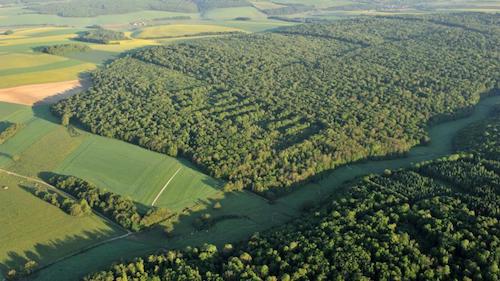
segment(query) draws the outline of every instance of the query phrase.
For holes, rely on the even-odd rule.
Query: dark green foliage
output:
[[[82,32],[77,39],[81,41],[102,44],[108,44],[112,41],[126,40],[127,38],[123,32],[108,30],[100,28],[95,28],[97,29],[92,29],[88,31]]]
[[[51,178],[49,182],[59,189],[81,200],[80,208],[75,207],[74,213],[88,209],[85,205],[86,203],[91,208],[111,219],[125,228],[133,231],[137,231],[151,226],[157,223],[167,219],[171,216],[170,212],[166,209],[157,209],[151,210],[144,216],[139,213],[133,201],[129,199],[114,193],[101,190],[92,184],[81,179],[71,176],[58,175]]]
[[[329,24],[307,24],[284,28],[271,33],[235,36],[150,48],[118,60],[93,75],[93,88],[83,94],[76,95],[53,106],[53,111],[60,116],[66,113],[95,133],[128,141],[159,152],[187,157],[214,176],[229,180],[227,190],[250,188],[259,193],[274,188],[289,187],[312,178],[316,174],[343,164],[370,157],[383,157],[405,153],[413,146],[429,140],[424,130],[428,124],[467,114],[479,99],[480,93],[499,87],[500,65],[495,56],[500,44],[500,33],[496,31],[499,15],[468,14],[460,15],[445,16],[427,17],[421,20],[410,18],[372,18],[340,21]],[[455,24],[458,18],[463,18],[467,28]]]
[[[291,4],[283,7],[272,9],[262,9],[261,11],[266,14],[272,16],[278,16],[295,14],[309,11],[314,9],[314,6],[305,5],[301,4]]]
[[[220,8],[241,7],[247,6],[251,6],[251,3],[247,0],[195,0],[193,1],[197,4],[198,8],[201,12],[213,9]]]
[[[0,133],[0,144],[1,144],[5,143],[8,139],[12,138],[18,131],[24,127],[22,124],[14,123],[12,123],[0,122],[0,127],[4,128],[3,129]]]
[[[7,30],[2,34],[5,35],[10,35],[14,34],[14,31],[12,30]]]
[[[64,55],[69,53],[80,52],[87,52],[91,50],[89,46],[81,44],[61,44],[57,45],[47,46],[40,47],[36,49],[37,51],[49,54],[56,55]]]
[[[234,19],[234,20],[241,21],[249,21],[252,19],[249,17],[237,17],[235,18]]]
[[[169,251],[125,264],[118,264],[107,270],[85,277],[85,281],[112,280],[119,278],[149,278],[153,280],[499,280],[500,248],[500,196],[499,174],[484,167],[481,158],[457,154],[435,161],[420,164],[414,168],[366,177],[317,209],[290,223],[270,232],[254,235],[247,241],[235,246],[227,245],[219,251],[213,244],[181,251]],[[202,221],[210,221],[211,217],[202,217]]]
[[[91,17],[100,15],[119,14],[139,11],[144,10],[159,10],[177,12],[197,13],[198,9],[195,3],[190,0],[143,0],[139,1],[133,0],[71,0],[63,3],[52,3],[30,6],[30,9],[34,10],[40,13],[51,14],[56,14],[65,17]]]
[[[59,208],[68,214],[72,216],[79,217],[89,215],[93,212],[85,199],[83,199],[77,202],[69,198],[67,198],[60,194],[59,193],[47,190],[48,191],[43,191],[36,187],[29,189],[34,195],[47,202]]]

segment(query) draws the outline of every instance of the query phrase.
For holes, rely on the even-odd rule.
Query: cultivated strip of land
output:
[[[0,101],[26,105],[31,105],[40,102],[52,103],[84,90],[88,87],[87,83],[80,80],[72,80],[70,81],[27,85],[15,87],[0,89]]]

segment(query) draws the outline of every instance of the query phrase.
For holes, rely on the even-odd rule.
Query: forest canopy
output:
[[[227,244],[223,247],[207,244],[200,247],[189,247],[184,250],[165,251],[126,263],[118,263],[106,270],[86,276],[85,281],[113,280],[142,280],[146,278],[153,280],[498,280],[500,259],[500,155],[498,149],[484,158],[483,151],[490,151],[491,146],[500,147],[500,138],[489,135],[498,126],[500,115],[498,110],[494,116],[485,122],[468,127],[458,136],[457,141],[466,148],[466,153],[459,153],[440,159],[419,164],[412,168],[386,172],[382,175],[370,175],[347,187],[320,207],[275,230],[255,234],[246,241],[235,245]],[[465,141],[459,140],[463,134],[475,130],[474,134]],[[486,135],[488,142],[482,145],[482,140]]]
[[[370,157],[385,157],[404,153],[414,146],[428,141],[425,129],[428,124],[468,113],[482,93],[499,89],[500,63],[497,50],[500,43],[499,14],[456,14],[421,17],[380,17],[338,21],[334,23],[297,25],[265,33],[204,40],[149,48],[117,60],[93,74],[93,87],[88,91],[60,102],[52,108],[56,114],[72,118],[94,133],[127,141],[159,152],[186,157],[214,176],[228,180],[227,189],[249,188],[257,192],[276,193],[343,164]]]

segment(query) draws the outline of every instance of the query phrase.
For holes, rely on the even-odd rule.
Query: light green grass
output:
[[[0,69],[0,73],[5,70],[22,69],[29,67],[34,67],[53,63],[63,61],[65,61],[65,59],[61,57],[54,56],[43,54],[34,54],[12,53],[0,55],[0,62],[1,60]]]
[[[74,80],[78,79],[83,73],[87,72],[96,68],[96,65],[91,63],[81,63],[76,65],[72,66],[53,69],[49,70],[15,74],[8,75],[4,75],[0,77],[0,88],[6,88],[24,85],[46,83]]]
[[[56,168],[55,172],[81,177],[111,191],[130,197],[135,201],[149,207],[157,195],[177,170],[182,168],[167,187],[157,202],[156,206],[161,206],[177,211],[194,204],[198,200],[218,194],[221,183],[197,171],[182,161],[123,142],[93,135],[88,135],[84,142]]]
[[[0,270],[5,271],[7,267],[12,267],[22,263],[27,259],[35,260],[41,265],[47,264],[59,258],[120,233],[94,215],[80,218],[72,217],[56,207],[39,199],[24,189],[23,186],[32,186],[34,184],[0,172],[0,211],[3,215],[0,218]],[[8,186],[7,191],[2,187]]]

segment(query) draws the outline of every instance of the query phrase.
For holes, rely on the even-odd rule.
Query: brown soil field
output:
[[[65,98],[66,97],[75,94],[88,88],[90,83],[85,80],[70,80],[72,81],[67,81],[51,83],[38,84],[26,85],[9,88],[0,89],[0,101],[5,102],[27,105],[33,105],[37,103],[53,103]]]

